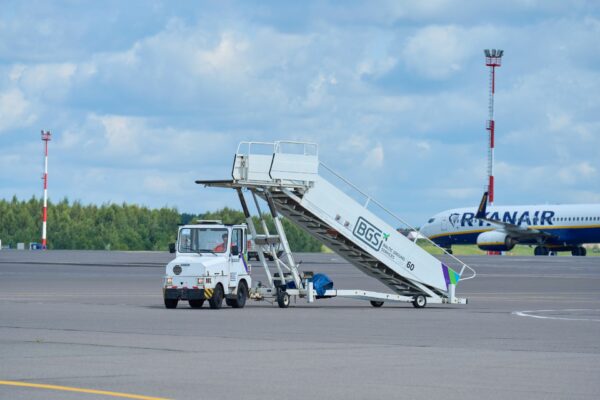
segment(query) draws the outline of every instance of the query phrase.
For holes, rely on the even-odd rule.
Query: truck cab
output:
[[[251,285],[250,266],[247,261],[247,228],[245,224],[235,225],[227,225],[219,221],[198,221],[198,223],[179,226],[177,241],[171,250],[177,256],[166,266],[163,284],[163,294],[165,307],[171,309],[176,308],[180,300],[187,301],[191,308],[201,308],[207,299],[211,309],[220,309],[224,300],[229,307],[244,308]]]

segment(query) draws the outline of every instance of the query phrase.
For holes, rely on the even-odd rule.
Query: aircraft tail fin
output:
[[[480,219],[485,219],[486,217],[486,211],[488,200],[488,193],[487,191],[484,193],[477,211],[475,218]]]

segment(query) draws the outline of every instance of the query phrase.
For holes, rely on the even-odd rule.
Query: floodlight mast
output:
[[[488,108],[489,114],[489,118],[487,122],[486,130],[488,131],[488,165],[487,169],[488,179],[488,186],[487,190],[489,195],[489,204],[492,205],[494,201],[495,194],[494,187],[494,172],[493,167],[494,159],[495,137],[494,105],[495,83],[495,68],[501,66],[501,61],[503,54],[503,50],[495,49],[484,49],[486,66],[490,68],[489,87],[489,104]]]
[[[49,131],[45,131],[41,130],[41,139],[44,143],[44,173],[42,177],[43,183],[43,199],[42,222],[42,249],[46,250],[47,246],[47,232],[46,228],[47,222],[47,192],[48,170],[48,143],[51,139],[51,134]]]

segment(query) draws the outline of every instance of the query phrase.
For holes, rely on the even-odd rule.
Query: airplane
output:
[[[587,252],[584,243],[600,243],[600,204],[542,205],[516,206],[488,206],[488,192],[485,192],[477,210],[466,208],[448,210],[435,215],[421,228],[420,233],[451,253],[453,245],[464,245],[475,244],[481,249],[487,251],[511,251],[516,244],[535,245],[534,254],[539,257],[560,251],[571,251],[573,256],[585,256]]]

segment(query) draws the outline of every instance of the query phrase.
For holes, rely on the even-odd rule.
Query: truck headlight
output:
[[[173,278],[172,277],[168,277],[166,280],[166,285],[168,286],[172,286],[173,282]]]

